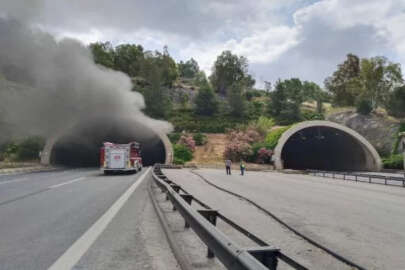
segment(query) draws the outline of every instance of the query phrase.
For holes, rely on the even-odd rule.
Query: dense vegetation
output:
[[[35,160],[39,158],[40,151],[43,149],[45,142],[43,138],[34,136],[16,140],[11,140],[7,142],[0,144],[0,161],[28,161]]]
[[[152,117],[169,120],[174,126],[175,132],[214,133],[228,133],[229,142],[228,151],[240,154],[224,154],[235,160],[241,158],[253,161],[257,160],[260,152],[262,156],[268,151],[272,151],[285,128],[277,129],[269,133],[268,126],[281,125],[288,125],[305,120],[324,119],[325,108],[323,103],[331,103],[334,107],[345,106],[356,107],[359,114],[367,115],[380,108],[384,108],[388,114],[397,117],[405,117],[405,88],[400,65],[390,61],[384,57],[361,58],[352,54],[348,54],[346,60],[337,66],[337,70],[329,77],[325,79],[325,90],[313,82],[293,78],[275,81],[273,88],[268,83],[265,90],[254,89],[255,81],[249,73],[248,59],[234,54],[230,51],[223,51],[213,64],[211,74],[208,79],[200,69],[197,61],[192,58],[184,62],[176,63],[165,46],[162,53],[145,51],[141,45],[123,44],[113,48],[110,43],[96,43],[90,45],[96,62],[101,65],[127,73],[134,81],[134,90],[144,94],[146,105],[145,113]],[[187,84],[196,92],[193,96],[181,91],[175,99],[179,81]],[[250,142],[249,136],[245,134],[246,130],[254,130],[261,136]],[[308,108],[302,104],[315,104]],[[269,161],[266,156],[260,160]],[[242,149],[234,149],[237,144]]]
[[[205,140],[203,133],[228,133],[230,149],[239,142],[245,149],[237,149],[241,154],[231,158],[236,159],[242,158],[252,161],[269,162],[268,156],[273,149],[285,128],[270,130],[274,125],[286,126],[304,120],[324,119],[325,108],[324,104],[328,103],[335,107],[348,106],[356,108],[358,113],[367,115],[383,108],[389,115],[400,118],[405,116],[405,87],[400,64],[390,62],[386,57],[361,58],[349,53],[344,62],[337,65],[336,71],[324,80],[324,88],[311,81],[305,81],[298,78],[279,79],[273,85],[266,83],[266,89],[255,89],[256,82],[249,72],[249,60],[245,57],[236,55],[229,51],[223,51],[213,64],[211,75],[207,77],[194,58],[176,63],[165,46],[162,51],[147,51],[141,45],[131,44],[123,44],[115,46],[108,42],[97,42],[89,45],[95,62],[101,66],[126,73],[133,81],[133,90],[143,94],[146,106],[143,112],[154,118],[167,120],[173,124],[175,133],[170,137],[176,145],[186,145],[192,156],[193,150],[185,142],[181,132],[192,133],[186,140],[192,139],[197,145],[203,144]],[[0,146],[0,158],[25,160],[37,157],[43,143],[40,138],[29,138],[24,140],[10,141]],[[181,154],[178,162],[186,162],[190,157],[185,149],[179,146],[175,152]],[[253,140],[249,139],[253,131],[260,135]],[[393,150],[393,157],[398,154]],[[183,138],[183,143],[178,143]]]

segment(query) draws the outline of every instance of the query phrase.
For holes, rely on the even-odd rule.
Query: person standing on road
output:
[[[245,169],[245,165],[243,161],[244,160],[241,160],[240,165],[241,174],[243,177]]]
[[[232,161],[230,159],[226,159],[228,160],[225,160],[226,172],[227,175],[231,175],[231,169]]]

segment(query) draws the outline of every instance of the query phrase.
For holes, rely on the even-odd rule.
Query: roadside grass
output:
[[[39,161],[37,160],[33,160],[35,161],[18,162],[14,162],[2,161],[0,163],[0,169],[7,169],[20,168],[36,166],[40,165]]]

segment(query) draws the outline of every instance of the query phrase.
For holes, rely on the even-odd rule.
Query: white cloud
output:
[[[362,57],[368,57],[376,55],[386,55],[393,61],[405,63],[405,0],[320,0],[259,0],[255,1],[235,0],[187,0],[182,1],[174,0],[161,1],[155,0],[88,0],[84,1],[78,0],[65,1],[59,0],[20,0],[2,0],[0,10],[8,10],[15,16],[23,17],[34,24],[39,24],[60,36],[76,37],[86,43],[98,40],[109,40],[116,44],[127,42],[141,44],[147,49],[160,49],[167,44],[171,53],[177,60],[196,59],[204,70],[209,72],[211,67],[217,56],[224,50],[230,50],[249,59],[252,72],[257,75],[257,80],[275,80],[279,78],[298,77],[320,83],[336,69],[336,65],[343,61],[347,53],[355,53]]]

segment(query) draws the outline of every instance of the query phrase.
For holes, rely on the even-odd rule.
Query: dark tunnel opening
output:
[[[141,144],[142,158],[144,166],[149,166],[155,163],[165,163],[166,154],[164,144],[156,133],[140,124],[135,125],[131,122],[121,121],[117,121],[105,123],[109,121],[96,121],[91,123],[81,124],[74,128],[70,134],[62,137],[57,141],[52,149],[50,163],[56,165],[60,165],[68,167],[99,167],[99,152],[103,142],[121,143],[125,144],[135,140]]]
[[[300,130],[290,137],[285,144],[282,150],[281,157],[284,163],[284,168],[295,169],[313,169],[337,171],[343,171],[366,170],[367,166],[366,150],[360,142],[351,135],[341,130],[330,127],[315,126]]]

